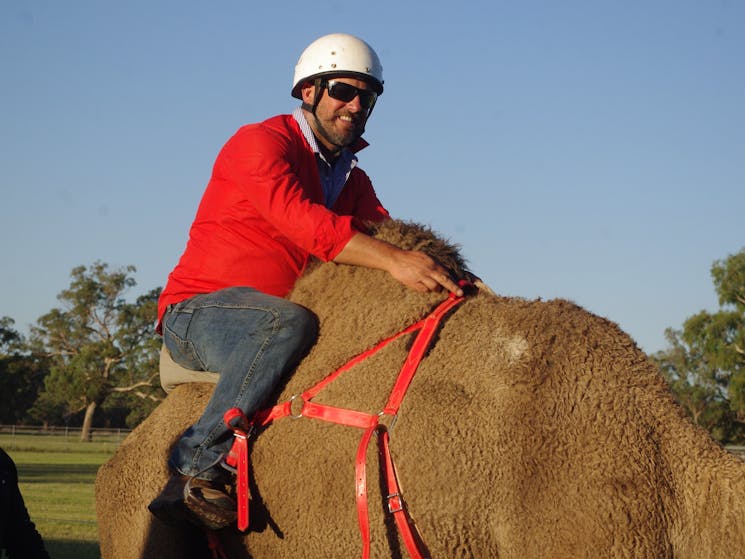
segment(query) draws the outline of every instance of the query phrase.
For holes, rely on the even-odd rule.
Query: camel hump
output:
[[[168,393],[178,385],[193,382],[203,382],[215,384],[219,379],[219,373],[203,371],[198,371],[187,369],[181,366],[174,361],[166,347],[163,344],[160,351],[159,366],[160,380],[162,388]]]

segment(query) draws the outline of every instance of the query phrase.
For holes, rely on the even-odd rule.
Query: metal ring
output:
[[[293,413],[293,402],[299,397],[303,396],[300,394],[295,394],[289,399],[290,407],[289,405],[290,410],[289,417],[293,419],[299,419],[303,417],[302,412],[303,407],[306,401],[301,400],[302,404],[300,410],[297,414]]]
[[[398,416],[397,414],[389,414],[383,411],[378,413],[379,421],[378,419],[379,424],[384,426],[390,433],[393,429],[396,423]],[[384,418],[390,418],[390,421],[380,421]]]

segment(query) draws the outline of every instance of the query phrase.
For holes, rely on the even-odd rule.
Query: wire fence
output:
[[[725,448],[730,452],[740,457],[744,460],[745,460],[745,446],[726,446]]]
[[[65,451],[74,449],[78,451],[86,449],[92,452],[103,450],[112,452],[126,437],[131,431],[130,429],[112,428],[91,428],[90,438],[81,444],[82,429],[78,427],[62,426],[38,426],[0,425],[0,445],[7,450],[17,450],[41,448],[45,450]]]

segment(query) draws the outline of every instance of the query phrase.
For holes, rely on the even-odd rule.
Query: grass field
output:
[[[0,446],[15,460],[19,474],[19,485],[30,515],[42,536],[51,559],[100,559],[94,494],[94,481],[98,467],[112,455],[118,445],[120,437],[113,436],[85,444],[64,435],[13,435],[0,433]]]

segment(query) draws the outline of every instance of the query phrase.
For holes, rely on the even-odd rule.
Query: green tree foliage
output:
[[[23,336],[14,329],[14,321],[11,317],[0,317],[0,355],[5,356],[14,353],[19,353],[23,345]]]
[[[723,340],[720,365],[723,369],[730,371],[728,395],[732,408],[737,417],[738,422],[745,424],[745,248],[738,253],[730,256],[723,261],[716,262],[712,268],[712,274],[720,305],[731,309],[728,317],[721,326]]]
[[[723,442],[745,442],[745,249],[724,259],[713,263],[711,273],[721,309],[714,313],[702,311],[690,317],[684,322],[682,330],[667,329],[666,334],[670,347],[654,356],[679,401],[697,423],[709,430],[713,436]]]
[[[100,408],[124,403],[133,408],[146,410],[135,412],[134,417],[145,416],[164,395],[157,381],[158,373],[157,357],[160,340],[153,330],[159,289],[155,289],[137,298],[136,303],[127,303],[124,299],[125,292],[137,284],[130,274],[136,269],[132,266],[111,271],[106,263],[97,262],[88,268],[80,266],[72,270],[70,286],[58,295],[63,308],[56,308],[39,318],[38,323],[30,332],[34,347],[48,355],[51,363],[44,390],[33,410],[37,417],[55,412],[56,406],[63,404],[68,415],[84,412],[82,439],[88,440],[95,412]]]
[[[43,386],[43,380],[48,371],[48,364],[42,356],[28,354],[24,337],[14,329],[14,321],[8,317],[0,317],[0,423],[23,423],[26,419],[28,410],[36,399]]]

